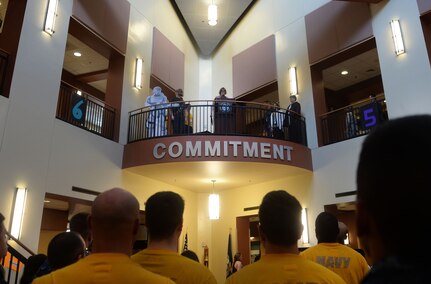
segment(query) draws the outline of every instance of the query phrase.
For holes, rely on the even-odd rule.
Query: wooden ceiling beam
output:
[[[108,79],[108,69],[104,69],[106,70],[101,70],[87,73],[78,75],[75,76],[76,79],[84,83],[88,83],[97,81],[106,80]]]

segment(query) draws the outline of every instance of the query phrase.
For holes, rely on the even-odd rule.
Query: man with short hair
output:
[[[5,219],[3,215],[0,213],[0,260],[6,256],[7,252],[7,247],[6,230],[3,222],[4,222]],[[0,264],[0,284],[6,283],[4,279],[4,271],[2,266]]]
[[[149,235],[149,243],[148,248],[132,256],[132,260],[140,264],[145,268],[155,273],[168,277],[178,284],[213,284],[217,283],[212,273],[204,266],[190,259],[183,257],[178,254],[178,240],[182,231],[183,223],[184,201],[181,196],[174,192],[166,191],[164,192],[159,192],[153,195],[147,200],[145,210],[145,220]]]
[[[431,203],[430,185],[431,163],[431,115],[419,115],[390,120],[375,128],[368,136],[363,143],[357,170],[357,230],[361,243],[364,247],[372,266],[371,270],[363,280],[363,284],[386,283],[430,283],[429,269],[431,265],[430,255],[431,251],[430,246],[426,244],[415,246],[418,237],[425,241],[431,230],[431,211],[429,207]]]
[[[139,204],[136,198],[130,193],[122,189],[115,188],[102,193],[94,200],[89,221],[93,236],[93,249],[92,254],[74,264],[55,271],[40,278],[36,278],[33,283],[37,284],[44,283],[118,283],[174,283],[166,278],[149,272],[130,260],[134,238],[137,232],[139,224]]]
[[[50,242],[48,246],[47,256],[49,265],[52,271],[65,267],[74,263],[85,256],[85,242],[79,234],[75,232],[63,232],[56,235]]]
[[[69,227],[71,232],[76,232],[81,235],[85,243],[85,246],[87,250],[91,245],[92,239],[92,235],[89,227],[88,220],[90,214],[85,212],[81,212],[72,216],[72,217],[69,222]]]
[[[328,212],[322,212],[317,216],[315,223],[315,231],[318,242],[317,246],[310,247],[301,253],[302,256],[323,266],[338,274],[346,283],[353,284],[358,284],[368,271],[369,269],[368,265],[364,257],[353,249],[343,244],[337,243],[337,238],[339,234],[338,220],[335,216]]]
[[[296,198],[283,190],[268,192],[264,197],[259,209],[259,230],[261,241],[265,249],[265,253],[259,261],[245,267],[231,276],[226,280],[226,284],[257,283],[305,283],[326,284],[335,283],[340,284],[345,283],[338,275],[327,269],[311,261],[299,256],[297,241],[301,236],[303,228],[301,221],[301,206]]]

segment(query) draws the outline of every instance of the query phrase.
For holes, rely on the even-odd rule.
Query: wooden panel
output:
[[[84,0],[74,0],[73,11],[73,16],[107,41],[113,46],[119,50],[122,54],[126,54],[129,19],[130,13],[130,3],[125,0],[94,0],[90,1]]]
[[[306,27],[309,58],[311,64],[315,63],[333,54],[365,40],[373,36],[371,21],[371,15],[368,3],[357,3],[341,1],[332,1],[327,4],[305,16]]]
[[[246,216],[242,217],[237,217],[236,219],[237,235],[237,245],[238,251],[236,251],[241,253],[243,258],[243,265],[246,265],[250,263],[250,236],[249,231],[250,225],[249,216]],[[236,253],[235,251],[234,254]]]
[[[153,34],[153,43],[152,60],[151,73],[170,87],[174,89],[184,88],[184,71],[185,57],[183,53],[166,37],[158,30],[154,27]]]
[[[43,212],[41,230],[61,231],[65,231],[67,227],[68,217],[68,213],[67,211],[63,211],[45,208],[44,207]]]
[[[271,35],[263,40],[233,57],[232,61],[233,65],[233,96],[236,97],[244,94],[260,87],[276,80],[277,80],[275,46],[275,36]]]

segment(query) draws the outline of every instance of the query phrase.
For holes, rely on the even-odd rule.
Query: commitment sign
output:
[[[162,143],[157,143],[153,149],[153,157],[158,160],[162,159],[167,155],[174,159],[182,157],[188,158],[195,157],[232,157],[269,159],[291,161],[291,153],[294,147],[264,142],[231,141],[185,141],[181,142],[175,141],[168,144]]]

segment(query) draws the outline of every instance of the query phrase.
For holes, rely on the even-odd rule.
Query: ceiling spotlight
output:
[[[214,4],[212,4],[208,6],[208,24],[211,26],[215,26],[217,23],[218,19],[217,10],[217,6]]]
[[[341,75],[346,75],[350,73],[346,70],[343,70],[341,73]]]
[[[81,57],[82,55],[83,54],[78,51],[74,52],[73,55],[77,57]]]

